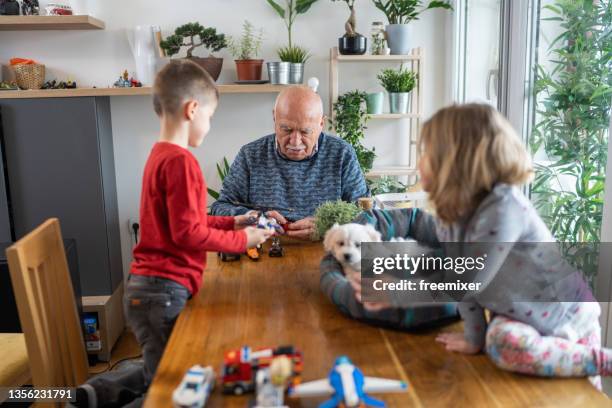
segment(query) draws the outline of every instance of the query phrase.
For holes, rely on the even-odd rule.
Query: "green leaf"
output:
[[[273,0],[267,0],[267,1],[276,11],[280,17],[284,19],[285,17],[285,10],[277,3]]]
[[[310,8],[317,0],[296,0],[296,4],[295,9],[298,14],[303,14],[307,12]]]

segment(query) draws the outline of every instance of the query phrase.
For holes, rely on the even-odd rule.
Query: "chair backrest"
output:
[[[12,283],[22,328],[25,336],[33,383],[37,387],[66,387],[79,385],[86,381],[88,373],[87,356],[66,258],[59,222],[56,218],[48,220],[6,250]]]

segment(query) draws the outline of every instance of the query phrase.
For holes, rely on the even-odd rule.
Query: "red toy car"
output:
[[[293,366],[293,375],[292,382],[295,384],[299,383],[302,370],[302,352],[292,346],[282,346],[275,348],[265,348],[253,350],[249,347],[245,346],[237,350],[233,350],[225,353],[224,360],[224,364],[222,368],[221,382],[224,393],[229,394],[241,395],[246,392],[253,392],[255,388],[256,371],[260,368],[269,366],[274,357],[283,355],[291,359]]]

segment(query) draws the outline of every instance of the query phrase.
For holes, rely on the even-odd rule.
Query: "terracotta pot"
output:
[[[237,73],[237,77],[239,81],[256,80],[261,80],[263,60],[257,60],[251,59],[249,60],[235,60]]]
[[[208,72],[215,81],[219,78],[221,71],[223,63],[223,58],[209,57],[204,58],[198,57],[194,57],[188,58],[192,61],[198,64]]]

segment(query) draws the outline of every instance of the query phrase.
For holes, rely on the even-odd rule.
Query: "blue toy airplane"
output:
[[[367,393],[401,392],[407,390],[407,384],[401,381],[370,377],[364,377],[362,372],[345,356],[340,356],[336,360],[328,378],[299,384],[289,390],[289,397],[314,397],[332,395],[331,399],[322,403],[318,408],[335,408],[343,405],[348,408],[358,407],[364,404],[374,407],[385,407],[384,402],[372,398]]]

